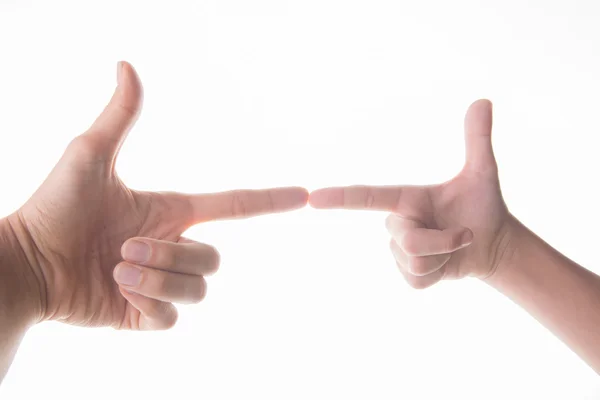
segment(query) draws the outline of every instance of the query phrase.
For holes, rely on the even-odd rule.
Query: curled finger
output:
[[[120,291],[123,296],[135,309],[139,311],[139,314],[133,313],[130,315],[131,320],[125,323],[133,329],[146,330],[164,330],[169,329],[174,326],[178,318],[178,313],[176,308],[170,303],[152,299],[136,293],[129,292],[121,286]]]
[[[209,275],[215,273],[219,266],[220,260],[220,256],[217,250],[212,246],[205,244],[196,242],[189,239],[181,238],[178,243],[150,238],[142,237],[136,237],[128,240],[123,244],[121,253],[124,259],[132,263],[173,272],[194,275]]]
[[[149,298],[167,302],[175,302],[184,304],[197,303],[201,301],[206,295],[206,282],[202,276],[163,271],[158,269],[136,265],[126,262],[121,262],[116,267],[113,274],[116,282],[128,291],[137,293]]]
[[[396,260],[399,264],[403,266],[406,272],[416,276],[424,276],[432,273],[442,268],[450,259],[452,254],[439,254],[428,256],[409,256],[403,251],[393,238],[390,242],[390,249]]]

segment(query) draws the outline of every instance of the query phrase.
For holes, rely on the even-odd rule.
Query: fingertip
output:
[[[126,252],[125,250],[129,241],[133,239],[130,239],[132,238],[128,239],[122,244],[120,252],[122,258],[125,259],[126,259]]]
[[[318,189],[311,192],[308,199],[308,203],[311,207],[316,209],[332,207],[341,204],[343,201],[343,194],[342,190],[338,190],[331,188],[327,188],[323,189]]]
[[[274,211],[288,211],[305,207],[308,201],[309,193],[304,187],[289,187],[287,188],[283,188],[279,190],[271,190],[270,195]]]
[[[466,123],[471,123],[474,118],[483,116],[487,116],[491,115],[493,107],[491,100],[483,98],[475,101],[470,105],[465,116]],[[485,121],[489,118],[484,118]]]
[[[493,118],[492,104],[490,100],[486,99],[481,99],[474,102],[468,109],[464,118],[464,122],[466,153],[466,165],[467,169],[480,173],[497,174],[497,170],[491,138],[492,134]]]
[[[140,110],[143,97],[143,89],[140,78],[135,69],[128,61],[119,61],[118,63],[117,74],[118,86],[122,93],[121,99],[123,108],[124,108],[135,114]]]
[[[173,304],[146,297],[137,293],[131,292],[119,285],[118,290],[128,303],[139,312],[140,316],[135,318],[135,322],[129,320],[128,329],[149,330],[164,330],[171,329],[176,323],[178,319],[178,312],[176,308]]]
[[[126,260],[127,260],[128,256],[127,255],[127,250],[130,246],[131,243],[136,240],[135,236],[134,238],[130,238],[128,239],[122,244],[120,253],[122,258]]]
[[[493,104],[491,100],[486,98],[480,98],[472,103],[471,106],[483,107],[488,108],[492,108],[493,106]]]
[[[134,238],[127,239],[121,248],[121,254],[124,259],[131,262],[144,265],[151,261],[153,250],[152,242],[150,242],[141,238]]]
[[[298,200],[299,204],[303,207],[307,205],[309,199],[310,193],[306,188],[302,187],[298,187],[294,189],[296,189],[298,193]]]
[[[317,208],[319,192],[319,190],[315,190],[310,192],[308,198],[308,205],[313,208]],[[316,201],[314,200],[317,199]]]
[[[463,248],[468,246],[472,243],[474,238],[474,234],[469,228],[465,228],[461,235],[460,242],[460,248]]]

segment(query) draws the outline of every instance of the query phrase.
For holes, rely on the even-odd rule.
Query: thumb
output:
[[[135,123],[141,110],[143,97],[143,90],[141,82],[134,68],[128,62],[120,61],[117,67],[117,86],[111,99],[105,108],[88,130],[80,137],[86,144],[86,148],[96,159],[108,162],[113,165],[123,142],[129,131]]]
[[[491,138],[492,124],[493,119],[492,114],[492,103],[488,100],[482,99],[474,102],[469,108],[465,117],[466,162],[465,167],[472,171],[482,173],[496,173],[497,167],[493,151]]]

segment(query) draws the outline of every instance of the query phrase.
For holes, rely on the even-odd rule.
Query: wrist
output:
[[[492,285],[506,270],[514,268],[518,262],[517,260],[523,247],[527,245],[527,230],[518,219],[509,213],[506,221],[499,232],[495,241],[492,247],[493,251],[490,262],[491,268],[490,272],[480,279],[485,282]]]
[[[36,273],[32,265],[31,256],[22,245],[25,229],[18,219],[11,215],[0,220],[0,317],[8,324],[28,327],[42,320],[45,298],[42,294],[46,292],[43,277]]]

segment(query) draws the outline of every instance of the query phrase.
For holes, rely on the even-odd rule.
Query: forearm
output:
[[[29,326],[27,323],[14,315],[11,315],[10,310],[6,311],[6,304],[3,302],[0,313],[0,383],[2,382],[14,358],[17,349],[21,341]],[[13,305],[8,304],[8,308]]]
[[[35,323],[37,306],[31,296],[37,284],[27,269],[28,268],[13,230],[6,218],[0,221],[0,383],[6,374],[21,341],[28,328]]]
[[[511,223],[511,239],[510,250],[494,274],[485,281],[517,303],[551,331],[600,374],[600,277],[570,260],[553,248],[515,219]]]

